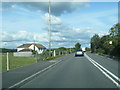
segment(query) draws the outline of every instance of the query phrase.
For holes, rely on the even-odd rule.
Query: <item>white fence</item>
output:
[[[33,56],[32,53],[33,52],[14,52],[13,55],[15,56],[26,57]]]

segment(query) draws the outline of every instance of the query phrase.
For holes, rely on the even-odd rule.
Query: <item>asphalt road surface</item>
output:
[[[119,77],[118,70],[119,69],[118,64],[119,63],[117,60],[113,60],[107,57],[102,56],[94,54],[88,52],[84,55],[86,56],[75,57],[74,54],[67,55],[54,60],[48,62],[43,62],[48,64],[45,65],[44,63],[44,66],[47,66],[41,69],[37,69],[42,65],[33,65],[25,68],[31,68],[35,66],[36,66],[36,72],[32,73],[28,75],[26,73],[26,77],[19,79],[19,77],[22,77],[22,73],[18,78],[19,80],[15,82],[11,85],[6,85],[6,83],[10,79],[6,80],[6,77],[9,78],[6,71],[3,75],[3,87],[6,88],[13,88],[17,86],[19,86],[19,88],[118,88],[120,87],[119,82],[120,81],[118,77]],[[13,71],[18,71],[16,70],[15,70]]]

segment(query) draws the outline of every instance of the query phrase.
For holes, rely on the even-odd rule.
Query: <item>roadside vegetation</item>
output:
[[[80,43],[76,43],[74,48],[69,48],[61,47],[54,49],[49,50],[51,51],[47,50],[43,52],[43,53],[39,55],[38,60],[49,60],[57,58],[74,52],[77,50],[80,50],[81,48],[81,44]],[[54,54],[54,50],[55,52],[55,57]]]
[[[10,64],[9,62],[10,66],[10,69],[12,69],[24,66],[35,63],[36,62],[34,57],[16,57],[12,55],[14,54],[10,53],[9,56],[9,60]],[[5,53],[3,56],[2,54],[2,72],[6,71],[7,65],[6,66],[7,57]]]
[[[12,53],[17,51],[17,49],[12,49],[0,48],[0,53],[4,53],[11,52]]]
[[[71,53],[76,51],[77,50],[81,49],[81,45],[80,43],[76,43],[74,48],[69,48],[61,47],[49,50],[48,49],[46,50],[41,54],[39,54],[35,51],[33,51],[33,56],[29,57],[23,57],[17,56],[13,56],[13,52],[16,52],[16,49],[9,49],[1,48],[1,52],[2,52],[0,56],[1,56],[2,60],[2,68],[1,66],[2,70],[0,71],[4,72],[7,71],[7,54],[5,53],[9,52],[9,57],[8,55],[9,59],[9,66],[10,70],[13,69],[21,67],[35,63],[39,62],[40,61],[45,61],[52,60],[65,55],[71,54]]]
[[[71,53],[75,51],[75,49],[73,48],[69,48],[61,47],[59,48],[49,50],[51,51],[47,50],[43,52],[43,53],[38,56],[38,60],[44,60],[44,61],[53,59],[66,55]]]
[[[112,25],[114,26],[110,28],[109,33],[108,35],[105,35],[101,37],[97,34],[94,35],[91,39],[91,52],[93,53],[97,53],[101,55],[109,56],[113,58],[120,58],[120,23],[116,23],[118,24]]]
[[[59,47],[61,48],[53,49],[51,49],[51,53],[49,53],[49,50],[44,51],[42,54],[37,54],[37,52],[32,53],[35,55],[30,57],[25,57],[13,56],[13,53],[10,52],[15,50],[11,49],[13,50],[8,49],[4,49],[5,52],[9,52],[9,57],[8,55],[9,59],[9,63],[10,61],[9,66],[10,70],[13,69],[21,67],[35,63],[41,61],[45,61],[54,59],[65,55],[70,54],[70,49],[72,53],[74,50],[75,49],[71,48]],[[1,70],[0,71],[0,72],[4,72],[7,71],[7,54],[6,53],[2,53],[0,54],[1,58],[2,65],[0,65]],[[55,55],[55,57],[53,53],[55,49]]]

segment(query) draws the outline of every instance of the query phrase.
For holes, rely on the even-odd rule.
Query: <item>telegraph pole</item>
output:
[[[35,50],[35,38],[34,40],[34,52]]]
[[[51,4],[50,0],[49,1],[49,6],[48,10],[49,14],[49,24],[48,28],[49,36],[49,56],[51,56]]]

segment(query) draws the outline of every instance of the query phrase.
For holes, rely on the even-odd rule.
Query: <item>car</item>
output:
[[[78,50],[75,52],[75,56],[84,56],[84,52],[82,50]]]

